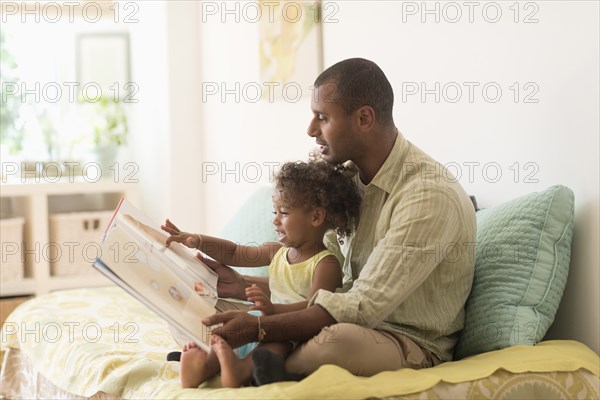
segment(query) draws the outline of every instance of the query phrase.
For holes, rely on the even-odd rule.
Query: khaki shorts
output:
[[[341,367],[356,375],[363,376],[371,376],[383,371],[391,371],[406,367],[416,369],[432,367],[441,363],[440,359],[431,352],[418,346],[414,341],[405,336],[385,331],[375,330],[348,323],[340,323],[323,328],[317,336],[301,344],[286,360],[286,371],[293,373],[307,375],[313,372],[322,365],[333,364]]]

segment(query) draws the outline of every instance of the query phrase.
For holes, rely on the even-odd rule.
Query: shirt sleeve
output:
[[[325,246],[336,258],[340,264],[340,265],[344,265],[344,256],[341,250],[336,233],[332,230],[328,230],[324,236],[323,241]]]
[[[319,304],[338,322],[350,322],[373,329],[402,304],[412,291],[419,287],[442,261],[442,249],[449,244],[455,242],[459,236],[459,227],[460,222],[457,206],[443,189],[433,184],[421,183],[412,190],[405,191],[401,199],[389,197],[388,201],[394,201],[392,215],[389,229],[373,250],[350,290],[345,293],[333,293],[323,290],[317,291],[308,305]]]

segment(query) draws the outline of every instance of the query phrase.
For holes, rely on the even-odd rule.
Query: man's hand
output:
[[[212,329],[212,334],[217,335],[221,337],[234,348],[238,347],[247,343],[258,341],[258,318],[251,315],[246,312],[240,311],[229,311],[227,312],[215,314],[203,320],[202,323],[208,327],[219,324],[223,324],[222,326]]]
[[[233,298],[241,300],[246,300],[246,292],[245,294],[246,284],[243,276],[231,268],[221,263],[203,256],[199,251],[196,255],[196,257],[211,269],[218,274],[217,290],[219,297],[226,298]]]
[[[245,289],[245,291],[248,301],[254,302],[256,304],[250,307],[251,310],[257,310],[262,311],[264,315],[269,315],[274,314],[274,307],[268,295],[259,287],[255,283],[250,287]]]
[[[201,243],[201,239],[200,235],[180,231],[168,218],[163,226],[161,224],[161,229],[170,234],[166,241],[167,248],[171,242],[177,242],[181,243],[190,248],[198,249]]]

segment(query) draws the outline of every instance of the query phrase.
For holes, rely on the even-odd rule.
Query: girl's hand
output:
[[[253,302],[256,304],[250,307],[250,310],[258,310],[262,311],[264,315],[269,315],[274,314],[274,306],[271,302],[269,297],[262,291],[263,290],[254,283],[252,286],[245,289],[247,300]]]
[[[163,226],[162,224],[160,228],[171,235],[166,241],[167,248],[171,242],[177,242],[181,243],[190,248],[198,249],[201,243],[201,239],[200,235],[180,231],[168,218]]]

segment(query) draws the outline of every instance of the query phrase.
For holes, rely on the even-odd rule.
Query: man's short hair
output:
[[[393,103],[394,99],[393,90],[387,78],[378,65],[371,61],[360,58],[352,58],[337,63],[328,68],[319,75],[315,81],[314,87],[317,88],[326,84],[335,84],[336,92],[331,99],[339,102],[348,114],[352,113],[362,106],[368,105],[374,109],[376,121],[381,125],[385,126],[393,123]]]

